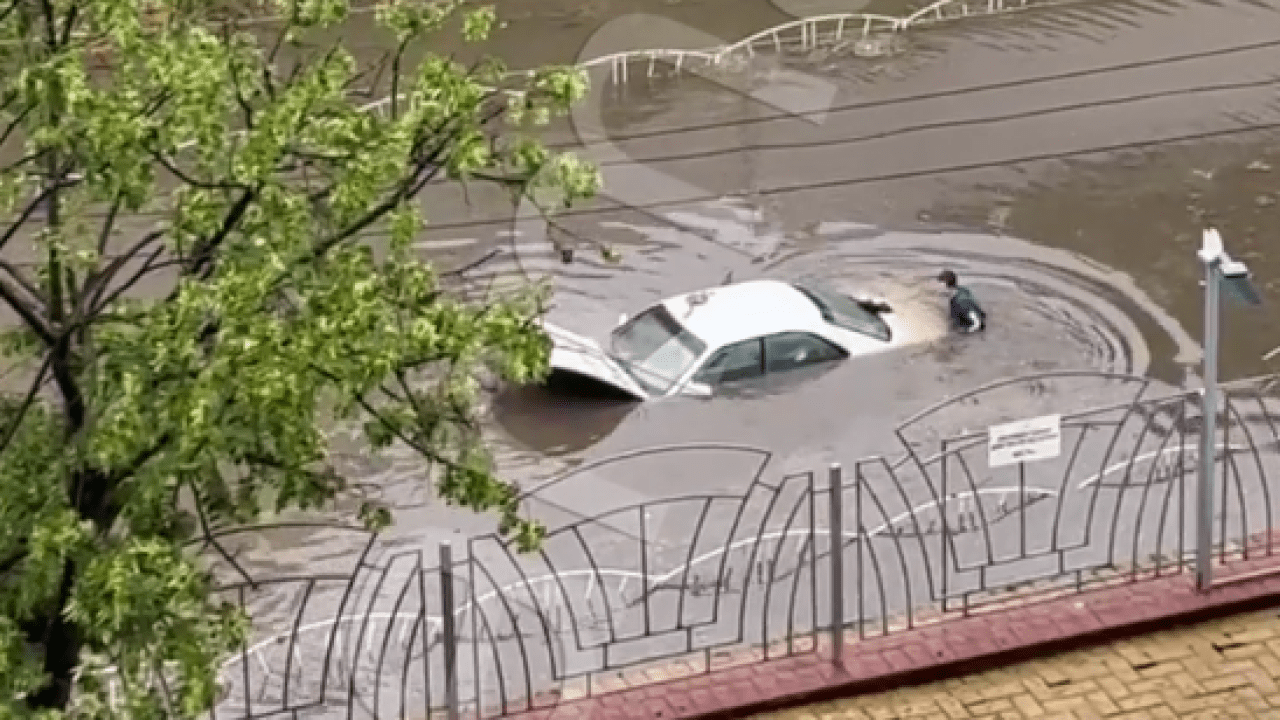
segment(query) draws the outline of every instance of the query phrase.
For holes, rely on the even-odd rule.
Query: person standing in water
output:
[[[951,323],[955,328],[967,333],[977,332],[985,328],[986,320],[986,314],[976,300],[973,294],[968,288],[958,285],[958,277],[952,270],[944,270],[936,277],[947,289],[950,293],[949,306],[949,314]]]

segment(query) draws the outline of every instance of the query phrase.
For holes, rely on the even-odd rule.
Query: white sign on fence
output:
[[[1056,458],[1061,452],[1061,415],[1050,415],[989,427],[988,433],[989,467],[993,468],[1025,462]]]

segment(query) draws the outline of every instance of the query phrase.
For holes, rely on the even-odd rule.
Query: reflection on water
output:
[[[553,373],[544,386],[506,387],[497,392],[491,406],[494,416],[501,419],[505,431],[517,442],[549,456],[557,456],[584,451],[609,435],[636,407],[636,403],[615,391],[609,386],[580,377],[563,377]]]

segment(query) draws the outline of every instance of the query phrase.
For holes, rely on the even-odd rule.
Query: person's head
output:
[[[955,273],[948,269],[940,272],[937,278],[947,289],[954,289],[957,285],[958,279]]]

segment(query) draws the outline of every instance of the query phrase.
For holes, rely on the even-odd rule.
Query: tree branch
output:
[[[151,151],[152,158],[166,170],[183,182],[190,186],[208,190],[230,190],[245,189],[245,186],[237,183],[224,183],[209,181],[203,181],[192,177],[171,162],[160,151]]]
[[[399,43],[396,49],[391,62],[391,71],[390,100],[389,117],[394,120],[398,117],[398,101],[400,74],[401,63],[403,58],[404,53],[412,36],[408,35]]]
[[[38,336],[49,348],[53,348],[57,339],[52,328],[40,313],[19,296],[17,289],[4,279],[0,277],[0,297],[22,320],[28,329]]]
[[[168,267],[181,266],[186,263],[180,259],[175,259],[161,263],[155,262],[164,251],[164,246],[155,249],[142,265],[132,276],[104,298],[100,295],[107,286],[103,284],[97,291],[95,300],[84,317],[87,319],[95,317],[134,286],[149,273]]]
[[[22,4],[22,0],[11,0],[8,6],[0,14],[0,23],[1,23],[8,19],[9,15],[13,13]]]
[[[21,112],[17,114],[0,135],[0,146],[4,145],[15,131],[17,130],[34,108],[34,104],[28,104]],[[11,169],[22,163],[16,163],[10,166]]]
[[[70,3],[67,13],[64,19],[62,33],[59,42],[62,45],[66,45],[70,42],[75,24],[79,15],[80,7],[80,3]]]
[[[5,260],[0,260],[0,269],[24,291],[30,296],[30,299],[40,305],[45,305],[45,300],[40,294],[38,288],[30,281],[25,278],[15,265]]]
[[[148,246],[162,238],[165,231],[157,230],[148,233],[125,252],[115,257],[109,265],[87,278],[75,308],[79,322],[86,322],[94,317],[103,305],[99,305],[103,295],[112,280],[126,264],[132,260]],[[153,261],[164,248],[159,248],[147,262]],[[126,285],[126,289],[138,280],[141,276],[136,276]]]
[[[9,572],[26,558],[28,553],[27,549],[22,549],[17,552],[11,557],[0,563],[0,579],[3,579]]]
[[[14,238],[35,212],[57,190],[74,186],[77,182],[64,179],[55,183],[46,183],[31,201],[23,209],[16,218],[11,221],[8,228],[0,237],[0,251]]]
[[[96,246],[96,252],[99,259],[105,255],[112,231],[114,230],[115,222],[124,200],[123,195],[117,194],[110,207],[103,221],[99,234]],[[86,290],[89,281],[90,280],[86,280]]]
[[[234,231],[259,193],[258,188],[245,188],[241,197],[230,209],[220,229],[211,237],[199,243],[189,259],[189,264],[184,273],[194,275],[206,280],[214,265],[214,258],[219,247]]]
[[[258,589],[258,583],[234,558],[222,545],[208,523],[207,516],[203,508],[203,499],[198,487],[189,479],[186,483],[192,491],[194,503],[206,546],[212,545],[226,562],[233,567],[250,586],[254,590]]]
[[[45,40],[47,48],[50,52],[56,51],[58,42],[57,29],[57,25],[53,3],[49,0],[40,0],[40,9],[42,13],[44,21]]]
[[[9,425],[0,444],[0,454],[5,451],[16,435],[24,420],[27,413],[30,409],[44,384],[51,366],[51,353],[45,353],[45,357],[37,374],[26,394],[22,403],[17,410]]]
[[[311,260],[317,259],[327,253],[330,249],[355,235],[389,212],[406,199],[415,195],[440,172],[443,166],[437,162],[447,150],[452,139],[450,135],[439,141],[425,156],[417,157],[414,167],[407,178],[386,199],[349,226],[317,244],[310,255]],[[411,157],[419,154],[426,146],[429,140],[447,129],[451,121],[443,121],[440,125],[433,129],[423,133],[424,137],[419,138],[411,152]],[[492,115],[482,120],[480,124],[486,124],[502,113],[495,111]]]

